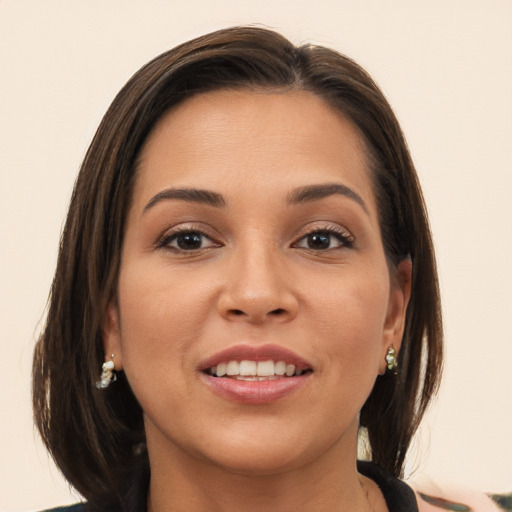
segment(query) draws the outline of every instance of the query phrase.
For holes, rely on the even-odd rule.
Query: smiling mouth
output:
[[[296,377],[313,371],[309,368],[301,368],[295,365],[282,360],[274,361],[275,360],[258,361],[244,360],[240,361],[234,360],[229,360],[208,368],[204,372],[208,375],[220,378],[228,378],[243,381],[263,381],[276,380],[291,377]]]

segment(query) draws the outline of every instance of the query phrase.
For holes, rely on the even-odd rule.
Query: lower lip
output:
[[[203,373],[201,375],[204,382],[216,393],[229,400],[247,404],[265,404],[273,402],[285,397],[293,393],[299,389],[308,381],[311,374],[309,372],[300,376],[285,377],[273,380],[255,381],[244,381],[231,378],[214,377]]]

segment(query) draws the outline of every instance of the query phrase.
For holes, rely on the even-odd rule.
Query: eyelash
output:
[[[347,230],[343,229],[336,225],[331,225],[323,227],[315,228],[301,235],[301,236],[292,246],[300,248],[299,242],[307,240],[310,237],[314,235],[323,235],[329,237],[333,237],[340,242],[340,246],[338,247],[322,249],[317,249],[306,247],[301,247],[305,249],[316,252],[324,252],[337,249],[352,248],[354,244],[354,238]]]
[[[301,235],[297,241],[290,245],[294,248],[301,248],[315,252],[324,252],[337,249],[348,248],[352,248],[354,244],[354,237],[345,230],[337,226],[329,225],[329,226],[314,228]],[[167,249],[179,253],[192,253],[213,247],[219,247],[223,245],[216,241],[210,236],[199,229],[191,228],[178,228],[170,233],[168,232],[157,241],[155,245],[156,249]],[[330,245],[332,236],[340,243],[340,247],[330,247],[323,249],[307,247],[301,247],[299,242],[306,241],[310,237],[315,235],[324,236],[329,238]],[[186,249],[178,247],[171,246],[171,243],[187,235],[198,236],[204,244],[205,239],[211,242],[211,246]]]
[[[177,241],[181,235],[181,237],[188,235],[199,235],[203,243],[205,239],[212,243],[211,247],[219,247],[222,245],[217,242],[210,236],[199,229],[195,229],[192,227],[188,228],[178,228],[170,232],[166,232],[166,234],[155,243],[157,249],[166,249],[181,253],[191,253],[206,249],[204,246],[196,249],[185,249],[178,247],[174,247],[170,245],[173,241]]]

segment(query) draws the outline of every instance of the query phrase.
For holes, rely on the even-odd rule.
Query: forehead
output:
[[[276,191],[284,186],[302,186],[314,183],[335,181],[356,189],[370,204],[374,202],[364,140],[355,125],[320,97],[306,91],[268,91],[223,90],[195,95],[180,104],[164,115],[152,131],[140,154],[135,196],[149,196],[166,187],[179,186],[199,186],[223,193],[239,180],[256,193],[262,184],[268,189],[274,183]]]

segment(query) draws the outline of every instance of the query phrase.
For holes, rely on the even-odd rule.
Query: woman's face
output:
[[[193,96],[166,115],[153,130],[142,152],[123,246],[117,302],[111,305],[105,327],[105,353],[115,353],[116,369],[123,369],[144,412],[149,454],[152,459],[205,462],[231,471],[265,473],[297,468],[330,455],[355,457],[358,415],[379,374],[385,371],[385,354],[391,343],[399,347],[408,296],[409,264],[403,263],[391,278],[379,229],[379,219],[362,140],[354,126],[315,95],[304,92],[268,93],[222,91]]]

